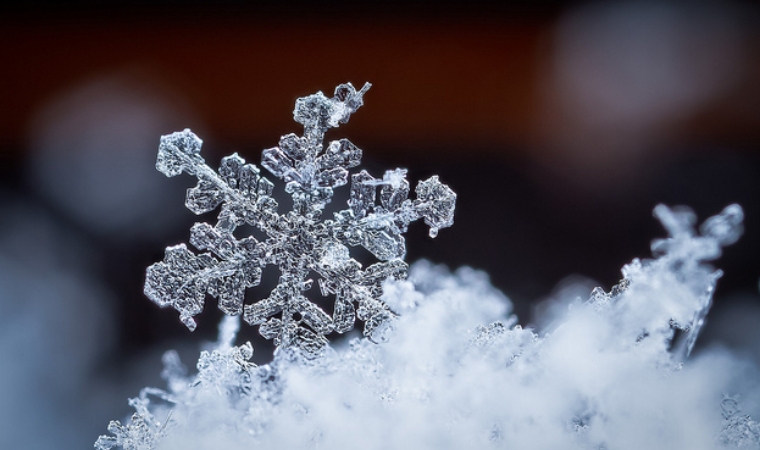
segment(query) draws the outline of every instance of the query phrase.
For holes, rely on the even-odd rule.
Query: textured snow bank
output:
[[[258,368],[247,362],[253,349],[230,344],[239,324],[234,316],[224,320],[217,350],[202,353],[196,376],[187,377],[171,352],[165,359],[168,391],[147,390],[132,402],[138,413],[129,425],[111,424],[116,438],[100,438],[100,448],[151,449],[346,448],[358,446],[365,449],[566,448],[664,449],[757,448],[759,426],[744,414],[754,411],[758,400],[755,368],[717,349],[686,359],[711,302],[713,288],[721,273],[703,262],[719,256],[721,246],[735,241],[741,231],[741,209],[733,205],[703,224],[701,236],[693,232],[694,217],[688,212],[659,207],[655,212],[671,236],[652,244],[658,259],[636,260],[623,268],[623,281],[608,293],[596,288],[588,299],[568,298],[558,300],[567,305],[540,334],[516,325],[509,300],[491,286],[486,275],[465,267],[453,273],[423,261],[412,266],[409,281],[387,282],[382,299],[401,315],[388,343],[377,345],[359,337],[313,361],[304,360],[296,353],[280,349],[272,363]],[[741,403],[724,396],[742,391]]]

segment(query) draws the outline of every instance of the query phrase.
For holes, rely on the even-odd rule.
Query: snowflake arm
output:
[[[152,300],[161,306],[172,306],[179,311],[182,322],[192,330],[197,326],[192,317],[202,311],[206,292],[218,298],[220,307],[226,314],[241,314],[245,288],[260,284],[261,270],[257,262],[266,248],[252,237],[237,240],[232,233],[237,226],[247,223],[265,229],[283,220],[276,212],[277,204],[270,196],[274,184],[259,175],[259,170],[234,154],[223,159],[218,175],[205,162],[199,154],[202,141],[189,130],[162,136],[156,168],[167,176],[174,176],[184,171],[197,177],[199,184],[187,191],[186,206],[194,213],[201,214],[222,206],[217,225],[213,227],[205,223],[196,223],[192,228],[190,241],[197,249],[210,251],[196,256],[182,244],[167,248],[164,261],[148,267],[144,292]]]

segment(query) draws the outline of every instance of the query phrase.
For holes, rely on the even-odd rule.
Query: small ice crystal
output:
[[[741,448],[751,448],[755,449],[760,447],[760,423],[752,419],[749,415],[741,414],[741,409],[737,400],[735,397],[724,395],[721,405],[722,414],[724,419],[724,424],[718,436],[718,441],[726,446]]]
[[[370,87],[368,82],[359,91],[349,83],[337,87],[331,99],[320,92],[297,100],[293,119],[304,126],[304,136],[283,135],[278,146],[263,151],[261,165],[286,183],[285,190],[293,198],[293,211],[279,214],[277,202],[271,196],[274,185],[254,166],[236,154],[223,158],[218,173],[209,167],[200,155],[202,141],[188,129],[161,137],[156,168],[170,178],[184,172],[198,177],[197,186],[187,191],[186,207],[196,214],[208,213],[221,205],[217,224],[197,223],[191,229],[190,243],[203,253],[195,254],[183,244],[167,247],[164,260],[148,267],[144,292],[149,298],[162,307],[172,306],[179,312],[181,321],[192,330],[197,326],[193,317],[203,310],[206,293],[217,298],[219,308],[228,315],[242,315],[247,323],[259,326],[259,333],[279,346],[298,348],[310,357],[318,356],[327,342],[326,335],[333,332],[344,333],[352,329],[356,318],[364,322],[364,334],[371,339],[382,340],[395,313],[381,300],[383,282],[389,278],[400,279],[406,276],[404,233],[410,222],[422,218],[430,228],[430,236],[435,238],[439,229],[452,226],[456,194],[435,176],[416,185],[416,200],[407,199],[410,191],[405,169],[388,170],[382,178],[375,178],[365,171],[352,175],[348,208],[334,214],[333,219],[321,220],[322,211],[332,198],[334,189],[349,183],[349,170],[360,164],[362,151],[345,138],[323,144],[325,131],[346,121],[363,103],[363,97]],[[259,284],[263,266],[277,265],[281,273],[279,283],[269,296],[252,304],[244,305],[245,290]],[[336,295],[332,317],[303,294],[312,287],[311,273],[316,273],[322,295]],[[348,246],[363,246],[380,261],[363,269],[359,262],[349,256]],[[261,241],[251,236],[238,239],[233,234],[237,227],[245,224],[257,227],[267,236]]]
[[[588,301],[597,311],[612,314],[628,311],[626,314],[617,314],[620,329],[621,333],[635,336],[635,343],[640,344],[645,340],[652,341],[651,336],[658,336],[654,341],[668,344],[670,353],[676,361],[681,361],[689,355],[704,324],[706,316],[712,304],[713,293],[718,279],[722,276],[722,271],[713,269],[703,262],[720,257],[722,247],[736,242],[742,232],[743,211],[739,205],[734,204],[726,207],[721,213],[706,220],[700,228],[701,235],[695,232],[696,216],[690,209],[683,207],[670,208],[664,205],[655,206],[654,213],[669,234],[668,238],[653,240],[652,251],[658,258],[654,260],[635,260],[623,268],[623,280],[608,293],[598,287],[593,290]],[[635,315],[629,311],[637,311]]]
[[[158,441],[159,437],[159,433],[150,428],[151,427],[140,414],[136,413],[132,415],[130,423],[126,425],[122,425],[118,420],[109,422],[108,431],[115,436],[100,436],[95,444],[96,450],[110,450],[111,448],[119,446],[125,450],[152,450]]]
[[[117,420],[110,422],[107,429],[113,436],[101,435],[95,443],[96,450],[109,450],[117,446],[125,450],[153,450],[158,442],[166,435],[167,426],[171,417],[171,409],[166,409],[165,405],[174,405],[174,400],[168,392],[154,388],[143,388],[138,397],[129,399],[129,403],[135,410],[128,423],[124,424]],[[167,418],[163,422],[155,417],[158,412]],[[150,397],[155,397],[157,401],[151,402]]]

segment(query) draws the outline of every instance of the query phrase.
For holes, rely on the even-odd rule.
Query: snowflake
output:
[[[161,307],[172,306],[179,312],[181,321],[192,331],[197,325],[192,317],[202,312],[206,293],[217,298],[220,310],[229,315],[243,314],[245,322],[259,326],[259,333],[279,347],[298,348],[310,357],[318,356],[327,343],[326,335],[333,332],[344,333],[354,328],[355,317],[364,322],[364,335],[373,340],[384,340],[395,313],[381,300],[382,284],[388,278],[400,279],[406,276],[404,233],[410,222],[422,218],[430,228],[430,236],[435,237],[440,229],[452,225],[456,194],[434,176],[416,185],[416,200],[408,199],[410,188],[405,169],[388,170],[380,180],[363,171],[352,175],[348,208],[334,214],[333,220],[321,220],[320,216],[333,195],[333,189],[348,184],[349,169],[359,165],[363,152],[347,139],[331,141],[325,146],[323,142],[326,130],[345,122],[363,103],[363,97],[371,85],[367,82],[359,92],[349,83],[338,86],[332,99],[319,92],[296,101],[294,119],[305,127],[303,136],[283,135],[278,146],[263,151],[261,165],[286,183],[285,190],[293,198],[293,210],[283,214],[277,212],[278,204],[272,197],[273,183],[261,175],[260,170],[236,154],[223,158],[218,173],[209,167],[200,155],[202,141],[188,129],[161,137],[156,168],[170,178],[184,172],[198,177],[198,185],[187,191],[186,207],[196,214],[207,213],[222,205],[216,224],[196,223],[191,230],[190,243],[204,253],[194,254],[183,244],[167,247],[164,260],[148,267],[144,294]],[[245,289],[260,284],[262,268],[268,265],[277,265],[281,273],[278,284],[268,297],[252,304],[244,305]],[[317,273],[322,296],[336,295],[332,317],[303,295],[314,284],[309,273]],[[363,246],[380,261],[365,268],[350,255],[348,246]],[[238,240],[232,233],[244,224],[256,227],[267,236],[263,241],[250,236]]]

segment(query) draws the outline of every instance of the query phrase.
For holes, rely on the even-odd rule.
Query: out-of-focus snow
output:
[[[177,215],[164,213],[172,203],[173,194],[179,190],[177,186],[167,186],[160,177],[152,176],[155,163],[155,137],[178,123],[197,122],[182,98],[149,78],[122,73],[109,76],[102,76],[73,87],[48,102],[35,117],[30,132],[31,155],[28,171],[34,189],[68,217],[89,232],[124,240],[133,240],[159,234],[179,220]]]
[[[92,275],[92,251],[73,236],[58,228],[57,223],[40,208],[36,208],[0,193],[0,216],[3,222],[0,239],[0,370],[0,448],[37,450],[81,448],[90,438],[96,418],[106,414],[119,388],[114,385],[102,390],[103,380],[98,380],[96,367],[113,343],[113,294]]]

